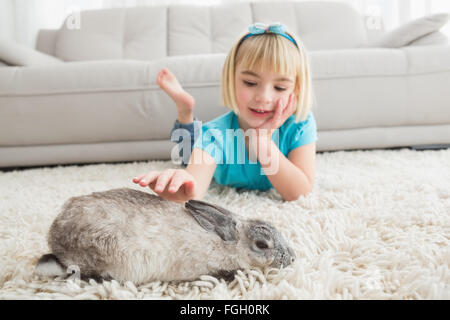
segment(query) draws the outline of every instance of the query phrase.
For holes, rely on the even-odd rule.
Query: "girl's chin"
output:
[[[248,120],[247,122],[251,129],[252,128],[257,128],[264,124],[266,121],[266,119],[250,119],[252,120]]]

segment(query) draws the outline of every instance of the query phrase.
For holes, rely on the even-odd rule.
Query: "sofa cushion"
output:
[[[422,74],[431,73],[446,72],[450,72],[450,46],[409,46],[401,49],[401,51],[405,53],[408,61],[409,69],[408,74]],[[431,56],[434,59],[430,59]]]
[[[256,22],[270,23],[275,22],[282,22],[293,32],[299,36],[309,50],[352,48],[367,45],[366,32],[361,17],[351,6],[342,3],[322,2],[318,3],[312,2],[259,2],[249,3],[245,2],[206,7],[184,6],[171,6],[168,11],[169,43],[169,55],[197,54],[202,53],[227,53],[241,33],[246,32],[250,24]],[[333,15],[333,19],[328,18]]]
[[[409,66],[408,88],[410,89],[407,96],[407,104],[408,108],[407,119],[408,124],[450,124],[449,92],[450,62],[450,46],[409,46],[401,49],[406,54]]]
[[[381,76],[404,75],[408,73],[408,65],[404,53],[400,50],[377,48],[363,48],[359,49],[323,50],[310,52],[310,60],[313,77],[315,79],[341,78],[364,77]]]
[[[367,41],[365,28],[361,17],[358,12],[349,5],[344,3],[330,2],[286,2],[282,3],[264,2],[257,2],[253,4],[253,11],[254,21],[263,22],[273,22],[278,21],[282,22],[288,26],[288,30],[292,30],[303,42],[308,50],[334,49],[355,48],[366,45]]]
[[[319,130],[338,130],[358,128],[384,127],[410,125],[433,125],[450,123],[450,110],[448,106],[448,80],[450,73],[450,46],[417,46],[398,49],[372,48],[363,49],[329,50],[311,52],[311,66],[314,84],[314,92],[317,99],[315,110]]]
[[[408,45],[410,43],[426,35],[438,30],[447,23],[450,18],[450,14],[446,13],[441,13],[437,14],[434,14],[411,21],[395,29],[390,31],[378,40],[369,45],[373,47],[396,48]]]
[[[329,49],[355,48],[366,44],[366,32],[361,18],[351,6],[342,3],[326,2],[259,2],[253,3],[245,2],[203,7],[188,5],[157,6],[81,11],[80,16],[80,29],[75,29],[68,21],[69,17],[59,30],[55,46],[55,55],[66,61],[75,61],[109,59],[127,59],[152,60],[168,56],[214,53],[226,53],[231,47],[241,33],[245,32],[250,24],[256,22],[281,22],[285,24],[302,39],[308,49],[312,50]]]
[[[161,68],[166,67],[173,71],[184,88],[193,95],[196,101],[196,113],[200,119],[207,121],[229,110],[221,106],[219,101],[221,68],[225,58],[225,54],[208,54],[166,58],[148,62],[126,60],[116,61],[103,61],[73,62],[46,67],[21,68],[13,67],[4,68],[0,73],[0,119],[7,119],[0,128],[0,146],[48,145],[61,144],[156,140],[168,140],[173,123],[176,118],[176,106],[166,93],[161,90],[156,82],[157,73]]]
[[[161,6],[153,7],[140,7],[124,9],[120,8],[82,11],[80,15],[80,29],[72,28],[66,21],[59,31],[55,47],[55,55],[61,59],[67,61],[101,60],[108,59],[126,59],[149,60],[160,58],[167,55],[167,30],[166,25],[167,7]]]
[[[59,30],[53,29],[40,29],[37,35],[36,46],[36,50],[43,53],[50,55],[55,56],[55,46],[58,33]]]
[[[168,29],[169,56],[192,54],[217,53],[224,53],[228,52],[240,34],[246,31],[248,27],[252,22],[252,12],[250,3],[233,3],[219,6],[198,7],[186,5],[172,6],[168,9]]]
[[[421,37],[414,41],[408,44],[408,46],[430,46],[445,45],[449,43],[449,39],[447,35],[440,31],[436,31]]]
[[[318,124],[319,130],[336,130],[377,126],[387,126],[403,124],[405,121],[404,106],[404,80],[408,73],[408,64],[404,53],[400,50],[371,48],[373,49],[364,49],[326,50],[311,52],[310,57],[316,103],[314,110]]]

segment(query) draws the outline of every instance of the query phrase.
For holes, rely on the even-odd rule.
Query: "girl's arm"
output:
[[[149,187],[160,196],[168,200],[182,203],[192,199],[202,199],[208,189],[214,173],[216,166],[214,159],[206,152],[198,148],[194,148],[191,155],[189,163],[186,169],[169,169],[162,171],[151,171],[133,179],[133,183],[138,183],[143,187]]]
[[[207,192],[217,165],[216,164],[214,159],[206,152],[198,148],[194,148],[192,151],[188,166],[186,167],[186,171],[192,175],[195,179],[194,195],[192,199],[201,200]]]
[[[291,151],[286,158],[272,140],[270,140],[271,148],[268,148],[268,152],[266,157],[258,159],[269,180],[285,201],[290,201],[297,200],[300,195],[305,195],[312,192],[314,182],[315,170],[315,165],[316,143],[312,143],[304,146],[299,147]]]
[[[315,171],[315,158],[316,146],[315,142],[293,149],[288,155],[287,159],[272,140],[273,130],[279,128],[294,111],[295,94],[291,93],[285,107],[280,97],[277,103],[277,108],[274,116],[267,121],[257,129],[268,129],[269,134],[258,130],[252,133],[251,152],[256,155],[259,162],[269,180],[275,188],[285,200],[290,201],[298,199],[300,195],[305,195],[312,191]]]

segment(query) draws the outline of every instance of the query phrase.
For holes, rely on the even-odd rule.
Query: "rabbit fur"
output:
[[[170,201],[149,193],[127,188],[121,188],[70,198],[63,206],[61,211],[52,224],[48,234],[48,243],[52,253],[42,256],[36,267],[36,274],[51,276],[67,275],[67,269],[76,266],[80,270],[82,278],[107,279],[114,279],[120,282],[131,281],[137,284],[151,281],[193,280],[207,274],[224,277],[239,269],[270,266],[278,268],[289,265],[295,259],[295,254],[277,229],[265,222],[257,220],[245,220],[223,208],[203,201],[189,200],[185,205]]]

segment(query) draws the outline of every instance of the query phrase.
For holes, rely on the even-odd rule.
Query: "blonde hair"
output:
[[[295,79],[294,93],[296,97],[295,122],[301,121],[305,121],[311,108],[313,96],[309,62],[306,50],[300,41],[292,34],[285,32],[295,40],[297,46],[289,40],[282,36],[272,33],[265,33],[260,35],[252,36],[244,40],[242,39],[250,33],[244,32],[238,39],[229,52],[224,64],[222,72],[222,104],[230,108],[237,114],[239,114],[235,97],[235,77],[236,65],[241,64],[245,69],[267,71],[287,75],[293,75]]]

